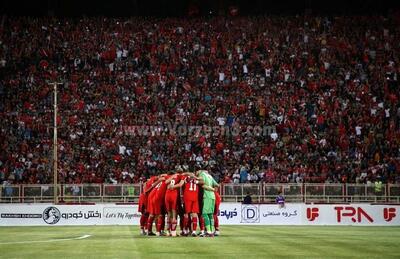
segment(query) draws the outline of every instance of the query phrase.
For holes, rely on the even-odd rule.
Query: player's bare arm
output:
[[[172,186],[169,185],[167,188],[170,190],[179,188],[183,186],[184,182],[184,180],[181,180],[179,183]]]
[[[173,178],[173,176],[169,178],[164,182],[167,184],[169,184]]]
[[[153,183],[150,189],[154,188],[156,186],[161,182],[165,180],[165,178],[161,176],[162,177],[157,178],[159,179]]]
[[[195,174],[194,174],[190,172],[185,172],[181,174],[185,176],[195,177]]]
[[[156,185],[153,183],[150,187],[144,190],[145,194],[146,193],[150,192],[154,187]]]

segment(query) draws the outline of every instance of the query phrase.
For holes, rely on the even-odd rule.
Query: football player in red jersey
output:
[[[152,182],[149,188],[145,188],[145,193],[148,193],[147,202],[147,211],[149,215],[148,217],[147,224],[147,230],[146,234],[150,236],[154,236],[155,235],[152,231],[152,225],[155,218],[154,209],[154,198],[156,193],[155,188],[158,184],[162,182],[163,178],[160,176],[155,176],[151,178],[148,180]]]
[[[213,216],[214,218],[214,226],[215,230],[214,234],[215,236],[219,236],[220,235],[219,228],[219,221],[218,216],[219,208],[221,203],[221,199],[218,188],[217,186],[215,189],[215,207]]]
[[[182,173],[185,176],[184,181],[184,193],[183,193],[185,213],[184,216],[184,235],[189,235],[189,216],[191,217],[192,227],[191,226],[192,232],[192,236],[196,236],[196,231],[198,222],[199,204],[198,196],[200,180],[191,173]]]
[[[171,236],[176,236],[177,218],[178,205],[179,207],[180,205],[180,197],[179,188],[183,186],[184,182],[180,173],[175,173],[168,178],[165,183],[167,184],[167,188],[165,196],[165,205],[168,215],[168,227]]]
[[[141,214],[140,221],[140,233],[141,235],[145,235],[147,228],[147,223],[148,215],[149,215],[146,208],[147,198],[147,194],[146,196],[143,190],[139,198],[138,212],[142,213]],[[145,182],[143,185],[143,188],[145,188],[146,184]]]
[[[141,235],[145,235],[147,232],[147,224],[149,215],[148,206],[148,198],[149,194],[153,187],[152,185],[158,178],[158,176],[151,176],[144,184],[143,190],[139,198],[139,204],[138,211],[141,213],[140,224]]]
[[[161,235],[161,231],[163,227],[163,223],[165,219],[165,195],[167,188],[166,180],[169,176],[165,174],[161,174],[159,178],[158,183],[154,188],[154,195],[152,198],[152,210],[154,217],[156,220],[156,235],[159,236]]]

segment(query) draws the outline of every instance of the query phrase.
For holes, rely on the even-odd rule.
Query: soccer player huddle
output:
[[[198,170],[194,172],[183,172],[180,168],[176,172],[172,172],[168,174],[162,174],[155,176],[151,176],[145,184],[144,188],[139,200],[139,212],[141,212],[140,224],[141,234],[151,236],[177,236],[178,215],[179,216],[180,236],[191,236],[210,237],[219,235],[218,213],[221,200],[218,191],[218,184],[206,170]],[[155,224],[156,232],[153,232],[153,223]],[[167,233],[164,231],[167,220]],[[196,232],[199,224],[200,232]]]

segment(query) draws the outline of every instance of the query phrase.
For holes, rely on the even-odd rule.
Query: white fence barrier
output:
[[[400,205],[343,204],[327,205],[318,204],[314,205],[299,203],[288,204],[283,208],[279,208],[278,205],[256,204],[247,205],[239,203],[222,203],[220,207],[219,218],[221,225],[237,224],[252,225],[362,225],[366,226],[381,225],[393,226],[400,225],[400,217],[398,213],[400,209]],[[111,204],[79,205],[28,204],[6,204],[0,205],[0,226],[69,225],[139,225],[140,213],[137,212],[137,205],[119,205]]]

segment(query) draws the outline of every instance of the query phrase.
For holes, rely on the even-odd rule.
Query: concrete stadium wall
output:
[[[278,205],[256,204],[247,205],[239,203],[222,203],[220,207],[219,218],[221,225],[234,225],[238,224],[249,225],[355,225],[372,226],[376,225],[385,226],[391,226],[400,225],[400,218],[397,214],[400,209],[400,205],[345,204],[336,204],[332,205],[324,204],[306,204],[300,203],[288,204],[282,209]],[[107,204],[79,205],[28,204],[0,204],[0,226],[35,226],[70,225],[138,225],[140,216],[137,205],[121,205],[111,203]]]

